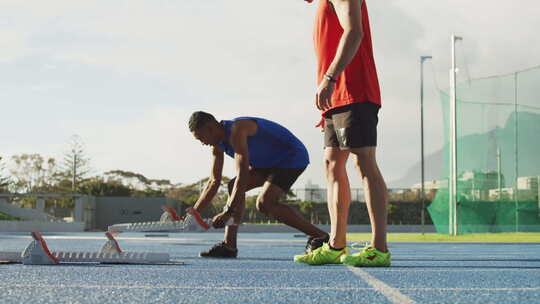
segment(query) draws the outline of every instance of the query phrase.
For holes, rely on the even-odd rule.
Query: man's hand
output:
[[[316,106],[319,110],[324,111],[328,110],[331,106],[331,100],[335,87],[335,83],[332,82],[326,79],[323,79],[319,86],[317,91],[315,100]]]
[[[212,222],[213,220],[212,224],[214,228],[224,228],[226,224],[231,217],[232,216],[224,212],[221,213],[213,217]]]

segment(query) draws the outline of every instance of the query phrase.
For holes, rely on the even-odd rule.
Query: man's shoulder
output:
[[[230,120],[234,123],[239,121],[250,120],[256,120],[254,121],[261,120],[265,120],[262,118],[251,116],[240,116],[232,119]]]
[[[255,119],[251,118],[243,118],[239,119],[234,119],[231,127],[231,134],[245,134],[249,136],[253,135],[256,131],[258,126],[258,122]]]

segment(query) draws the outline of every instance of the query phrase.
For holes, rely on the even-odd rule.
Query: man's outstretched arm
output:
[[[232,215],[237,210],[245,204],[245,193],[247,188],[249,175],[249,154],[247,141],[249,136],[255,135],[257,128],[257,124],[252,120],[239,120],[234,123],[232,127],[230,140],[235,152],[236,179],[231,194],[227,203],[227,211],[220,214],[214,217],[214,227],[223,227],[227,221]]]
[[[210,176],[207,183],[195,205],[194,204],[194,209],[200,212],[206,209],[213,199],[218,191],[221,184],[224,157],[222,149],[218,146],[214,146],[212,150],[212,167]]]

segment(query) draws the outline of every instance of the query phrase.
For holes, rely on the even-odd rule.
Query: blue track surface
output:
[[[184,260],[184,265],[122,265],[66,264],[51,266],[33,266],[17,264],[0,264],[0,303],[199,303],[459,303],[540,303],[540,244],[391,243],[393,266],[389,268],[371,269],[353,269],[341,265],[325,266],[310,266],[295,264],[292,260],[293,255],[302,252],[306,240],[289,234],[241,234],[239,258],[234,260],[197,258],[198,252],[206,249],[221,239],[222,234],[171,234],[167,237],[146,237],[142,234],[127,233],[118,238],[123,250],[167,252],[176,260]],[[93,233],[75,234],[44,234],[51,250],[97,251],[105,241],[103,234]],[[28,235],[0,233],[0,251],[21,251],[31,241]]]

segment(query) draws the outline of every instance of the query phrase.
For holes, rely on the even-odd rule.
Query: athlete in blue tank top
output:
[[[189,123],[190,130],[196,139],[204,145],[212,146],[212,172],[207,184],[193,208],[200,212],[208,207],[220,187],[225,153],[234,159],[237,176],[228,183],[229,198],[224,211],[213,218],[214,228],[224,227],[230,218],[234,218],[234,224],[225,227],[225,234],[224,241],[215,245],[210,250],[199,253],[203,257],[236,257],[238,252],[237,247],[237,237],[238,227],[241,221],[245,206],[245,192],[258,187],[263,187],[257,199],[257,209],[265,214],[301,231],[310,237],[306,248],[308,252],[322,246],[323,241],[328,240],[328,234],[313,225],[302,217],[289,206],[280,202],[280,198],[284,196],[305,169],[309,163],[308,153],[303,143],[287,129],[279,124],[265,119],[254,117],[242,117],[219,122],[209,113],[198,111],[191,115]]]
[[[257,129],[255,134],[248,137],[247,141],[249,156],[249,165],[255,168],[305,168],[309,163],[309,158],[308,153],[303,143],[286,128],[274,122],[265,119],[253,117],[240,117],[232,120],[224,120],[219,123],[224,127],[225,135],[225,140],[219,143],[220,146],[227,155],[234,158],[235,153],[234,148],[227,139],[231,137],[231,130],[234,123],[241,120],[250,120],[256,123]]]

